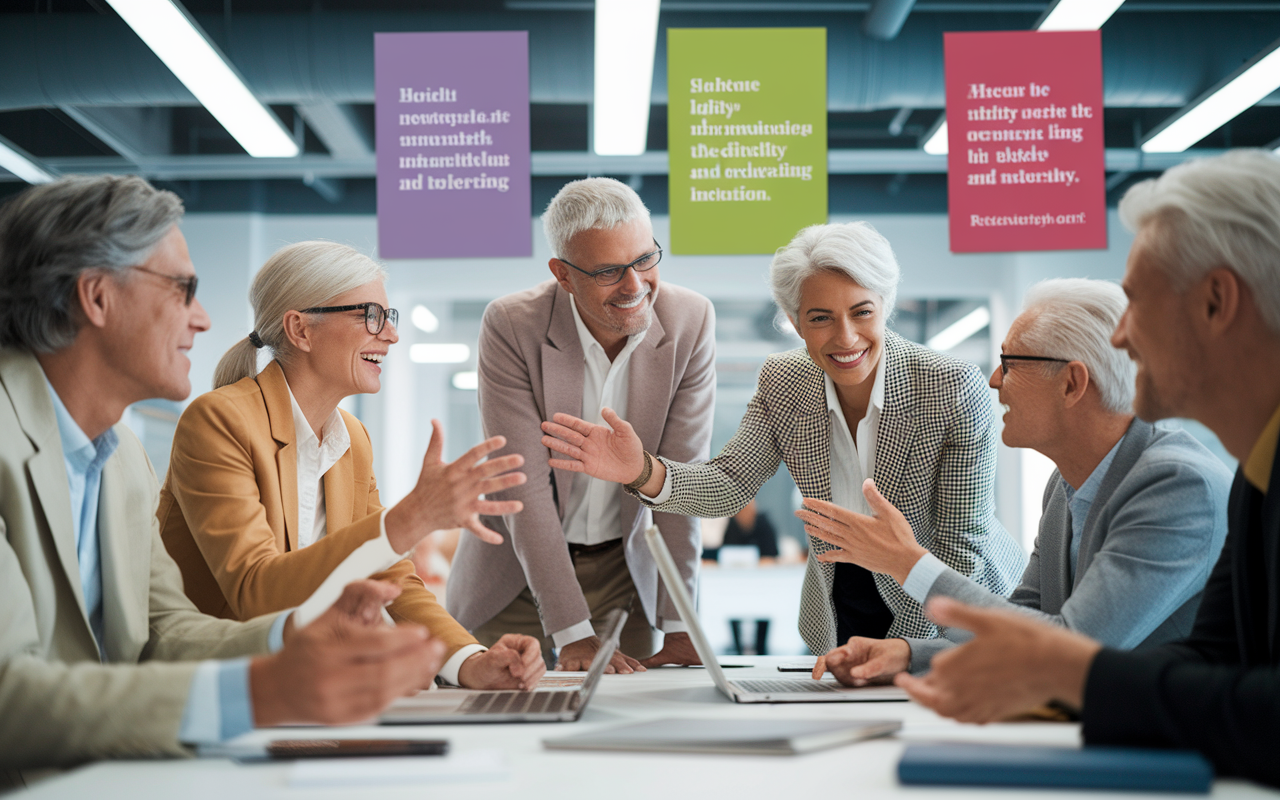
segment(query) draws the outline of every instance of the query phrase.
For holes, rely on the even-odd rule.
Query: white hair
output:
[[[650,212],[635,191],[625,184],[612,178],[594,177],[568,182],[551,200],[542,217],[545,234],[555,258],[569,258],[568,249],[574,236],[585,230],[602,229],[609,230],[638,219],[650,220]]]
[[[1027,355],[1039,355],[1081,362],[1086,366],[1090,380],[1099,392],[1104,408],[1114,413],[1131,413],[1135,389],[1136,366],[1126,351],[1113,347],[1109,341],[1127,306],[1127,300],[1120,286],[1108,281],[1071,278],[1045,280],[1031,287],[1025,296],[1023,316],[1027,317],[1027,324],[1021,335],[1021,343],[1030,350]]]
[[[886,316],[894,310],[900,274],[899,266],[888,241],[867,222],[859,221],[842,224],[813,225],[802,229],[789,244],[777,250],[770,267],[770,283],[775,302],[794,322],[798,317],[802,287],[806,279],[821,271],[836,271],[844,274],[860,286],[876,293],[881,297]]]
[[[254,312],[254,329],[264,346],[270,349],[277,360],[286,361],[290,355],[289,344],[282,322],[287,312],[326,305],[329,299],[366,284],[386,278],[386,272],[377,262],[349,246],[327,241],[305,241],[284,247],[271,256],[256,276],[249,292],[249,299]],[[218,363],[214,377],[214,389],[257,374],[257,349],[247,336],[231,347]]]
[[[1155,225],[1147,244],[1156,264],[1166,271],[1179,292],[1216,267],[1230,267],[1251,290],[1264,321],[1272,331],[1280,333],[1280,158],[1260,149],[1238,149],[1216,157],[1185,162],[1152,179],[1136,184],[1126,193],[1119,206],[1120,219],[1132,231]]]

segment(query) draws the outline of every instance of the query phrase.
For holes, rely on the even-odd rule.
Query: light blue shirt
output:
[[[46,383],[54,409],[66,467],[82,592],[92,632],[102,654],[104,649],[103,589],[98,518],[102,468],[120,444],[116,433],[110,428],[94,440],[90,440],[73,418],[46,376]],[[248,658],[227,661],[206,660],[199,665],[191,685],[179,733],[180,741],[195,744],[220,742],[253,729],[253,719],[248,681]],[[284,612],[276,619],[269,632],[269,647],[273,653],[283,647],[283,628],[290,612]]]
[[[1104,478],[1121,444],[1124,440],[1123,436],[1101,461],[1078,490],[1074,489],[1062,478],[1062,484],[1068,500],[1072,529],[1072,535],[1069,551],[1070,577],[1073,584],[1076,573],[1079,551],[1083,531],[1093,502]]]

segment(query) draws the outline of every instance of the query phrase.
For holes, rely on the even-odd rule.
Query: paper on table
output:
[[[288,785],[294,787],[372,786],[377,785],[463,781],[502,780],[509,777],[509,768],[503,753],[497,750],[477,750],[444,756],[355,758],[299,760],[291,768],[288,774]]]
[[[344,559],[305,602],[295,610],[293,616],[296,627],[300,629],[307,626],[334,604],[341,595],[345,586],[353,581],[365,579],[392,566],[403,558],[390,547],[385,537],[380,536],[363,543]]]

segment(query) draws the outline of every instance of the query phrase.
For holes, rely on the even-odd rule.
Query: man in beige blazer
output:
[[[352,584],[337,605],[305,628],[295,630],[286,613],[237,623],[202,615],[185,596],[178,569],[161,543],[155,513],[159,485],[142,446],[120,419],[129,404],[152,396],[180,400],[190,391],[188,353],[195,334],[210,327],[208,317],[194,295],[196,275],[178,225],[181,201],[135,177],[71,177],[27,190],[0,209],[0,788],[27,783],[40,770],[99,758],[189,754],[192,745],[216,742],[254,727],[291,722],[351,722],[368,718],[440,666],[444,647],[415,625],[393,628],[375,622],[399,589],[376,581]]]
[[[650,452],[678,460],[704,461],[709,454],[715,387],[714,308],[705,297],[659,280],[660,247],[654,238],[647,209],[633,190],[613,179],[593,178],[567,184],[550,203],[542,218],[554,257],[548,262],[554,279],[492,302],[484,315],[479,344],[479,403],[486,436],[503,435],[510,442],[506,451],[523,454],[528,483],[503,493],[502,498],[523,500],[523,512],[485,521],[505,539],[496,546],[463,536],[454,560],[447,609],[484,644],[507,632],[538,636],[550,665],[552,647],[559,649],[557,669],[586,669],[600,644],[593,631],[611,609],[637,603],[610,668],[623,673],[662,663],[699,663],[674,605],[663,589],[641,533],[653,521],[658,525],[694,597],[700,549],[699,522],[681,515],[649,512],[617,485],[550,468],[539,425],[559,411],[599,421],[602,407],[623,411]],[[652,626],[668,634],[656,656]]]

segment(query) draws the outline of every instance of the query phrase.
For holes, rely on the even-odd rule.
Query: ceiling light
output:
[[[181,6],[169,0],[108,0],[111,6],[231,135],[253,157],[293,157],[299,154],[298,146],[276,117],[250,92],[239,75]]]
[[[978,308],[956,321],[928,340],[926,346],[937,351],[945,352],[959,345],[989,325],[990,321],[990,314],[986,305]]]
[[[1279,39],[1221,82],[1156,128],[1140,146],[1143,152],[1182,152],[1246,110],[1280,87],[1280,41]]]
[[[654,57],[657,33],[660,0],[595,0],[595,49],[593,119],[593,149],[597,155],[630,156],[643,154],[646,149]]]
[[[455,389],[467,391],[474,391],[478,389],[478,372],[474,371],[456,372],[452,378],[452,385]]]
[[[25,153],[0,137],[0,166],[20,179],[30,184],[37,184],[46,183],[54,180],[54,176],[40,167]]]
[[[452,344],[420,343],[410,346],[410,359],[416,363],[437,363],[441,364],[462,363],[466,362],[470,356],[470,347],[465,344]]]
[[[1059,0],[1046,13],[1035,29],[1042,31],[1085,31],[1098,30],[1117,10],[1124,0]]]
[[[944,117],[940,125],[938,125],[932,135],[928,138],[923,146],[925,152],[932,155],[944,155],[948,154],[948,127]]]
[[[426,306],[419,304],[414,307],[411,314],[411,320],[413,325],[421,331],[427,333],[432,333],[437,331],[439,327],[439,320]]]

